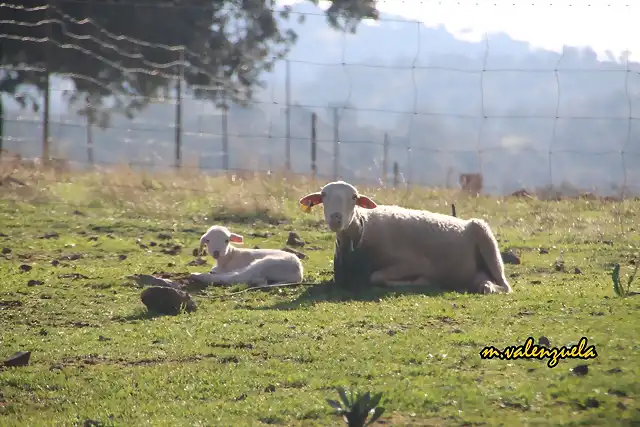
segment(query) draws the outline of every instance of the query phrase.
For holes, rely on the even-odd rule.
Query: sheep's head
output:
[[[204,234],[203,234],[200,240],[200,253],[202,253],[203,248],[207,246],[207,252],[216,260],[227,255],[230,243],[234,243],[243,244],[243,236],[230,232],[226,227],[218,226],[213,226]]]
[[[345,229],[349,226],[353,218],[356,205],[366,209],[373,209],[377,206],[375,202],[366,196],[358,194],[357,189],[352,185],[343,181],[327,183],[319,192],[309,194],[300,199],[299,203],[307,208],[308,212],[314,205],[323,204],[325,220],[328,227],[331,231],[336,233]]]

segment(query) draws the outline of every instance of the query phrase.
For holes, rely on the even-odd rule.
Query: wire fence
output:
[[[640,191],[640,123],[637,102],[640,97],[640,63],[631,62],[629,53],[617,59],[599,60],[587,52],[567,47],[561,52],[530,52],[528,46],[513,41],[509,51],[502,36],[486,36],[481,44],[456,40],[443,29],[428,28],[423,23],[382,16],[377,26],[362,24],[354,36],[329,29],[324,12],[311,5],[275,10],[304,18],[305,23],[291,26],[299,35],[298,43],[271,73],[263,73],[266,87],[255,92],[248,105],[224,101],[239,94],[231,79],[221,78],[209,65],[213,56],[183,44],[155,43],[106,29],[85,9],[86,17],[67,13],[76,1],[52,0],[36,7],[0,2],[0,43],[39,47],[48,59],[72,50],[75,60],[95,63],[119,76],[153,78],[171,82],[170,91],[149,96],[115,83],[113,78],[82,74],[83,67],[72,64],[52,72],[46,62],[3,61],[0,81],[19,74],[43,78],[44,95],[23,87],[16,98],[3,95],[2,148],[29,157],[59,157],[84,165],[127,163],[135,167],[160,169],[189,167],[209,171],[245,170],[264,171],[284,170],[321,177],[392,185],[461,187],[502,194],[525,188],[558,188],[588,190],[603,195],[631,195]],[[87,87],[113,94],[107,101],[75,96]],[[170,52],[171,62],[157,62],[144,48]],[[117,2],[85,2],[96,8],[120,10]],[[127,118],[125,106],[134,102],[147,107]],[[206,85],[184,83],[193,73],[206,77]],[[40,108],[36,112],[24,107],[29,98]],[[170,7],[159,2],[128,7]]]

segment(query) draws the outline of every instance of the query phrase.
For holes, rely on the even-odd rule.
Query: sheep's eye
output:
[[[227,239],[226,238],[225,243],[229,243],[229,239]]]
[[[354,201],[357,200],[357,195],[353,195],[352,198]]]

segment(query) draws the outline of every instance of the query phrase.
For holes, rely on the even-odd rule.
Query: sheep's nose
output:
[[[342,214],[340,213],[332,213],[330,219],[331,217],[331,221],[338,225],[341,224],[342,220]]]
[[[212,254],[213,258],[218,258],[220,254],[220,252],[216,250],[217,251],[213,251]]]

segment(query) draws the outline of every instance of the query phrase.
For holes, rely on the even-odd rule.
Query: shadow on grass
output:
[[[126,316],[116,316],[111,320],[122,322],[126,322],[142,320],[149,320],[154,318],[163,316],[164,314],[145,310],[140,310],[136,312]]]
[[[115,316],[112,320],[119,322],[129,322],[149,320],[160,317],[174,317],[179,315],[190,314],[183,311],[176,314],[163,313],[154,311],[142,310],[139,311],[126,316]]]
[[[418,295],[433,296],[440,295],[447,292],[441,289],[432,287],[410,285],[389,287],[365,286],[355,287],[350,289],[337,285],[332,281],[326,281],[309,287],[293,301],[280,302],[270,306],[256,307],[246,309],[253,310],[292,310],[309,307],[320,302],[372,301],[378,301],[383,298],[391,296],[410,295]]]
[[[442,294],[446,292],[440,286],[420,286],[411,284],[390,286],[375,286],[370,283],[370,278],[374,269],[372,263],[373,255],[362,248],[354,249],[355,242],[347,235],[340,242],[336,241],[334,252],[334,264],[333,279],[308,287],[293,301],[281,302],[271,306],[253,308],[257,310],[294,310],[299,308],[308,307],[320,302],[369,301],[378,301],[383,298],[391,296],[410,295],[426,295],[433,296]]]

